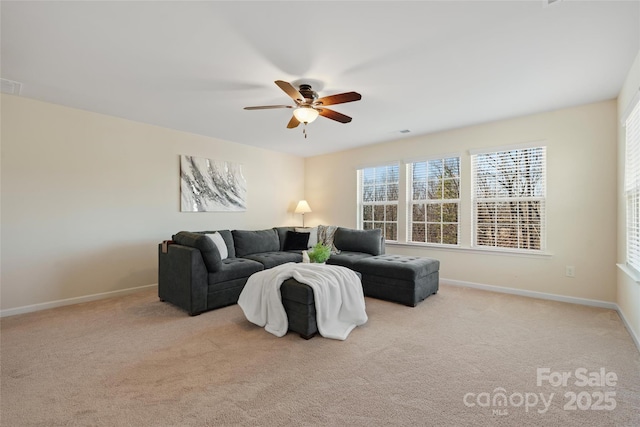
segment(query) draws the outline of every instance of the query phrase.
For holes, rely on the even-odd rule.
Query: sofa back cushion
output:
[[[195,248],[200,250],[203,259],[208,271],[212,273],[220,270],[222,266],[222,260],[219,252],[216,246],[212,240],[204,234],[185,231],[182,231],[172,236],[172,239],[178,244]]]
[[[290,231],[295,231],[294,227],[274,227],[278,235],[280,246],[280,251],[284,251],[284,245],[286,241],[287,232]]]
[[[339,250],[344,251],[367,253],[374,255],[379,255],[384,253],[382,246],[382,234],[380,229],[364,230],[358,230],[340,227],[338,227],[334,235],[334,244]]]
[[[236,257],[241,257],[252,254],[257,253],[280,251],[280,242],[277,231],[274,229],[269,229],[265,230],[254,231],[242,230],[233,230],[232,233],[234,241]]]

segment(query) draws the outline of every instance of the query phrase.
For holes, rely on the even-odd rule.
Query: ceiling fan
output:
[[[278,80],[274,83],[295,101],[295,105],[277,105],[246,107],[243,109],[248,110],[287,108],[294,109],[292,117],[286,128],[295,128],[301,123],[307,124],[313,122],[319,115],[343,123],[350,123],[353,118],[324,107],[326,106],[356,101],[361,100],[361,95],[356,92],[349,92],[318,98],[318,94],[312,88],[310,84],[299,84],[299,91],[290,83],[282,80]]]

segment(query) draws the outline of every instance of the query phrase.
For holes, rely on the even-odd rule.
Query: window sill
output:
[[[625,264],[616,264],[619,269],[621,270],[630,278],[637,284],[640,284],[640,274]]]
[[[516,251],[499,249],[463,247],[458,245],[444,246],[446,245],[429,245],[416,243],[402,242],[386,242],[386,246],[390,246],[416,248],[439,251],[440,250],[456,252],[461,252],[483,254],[490,255],[523,257],[536,258],[551,258],[554,254],[544,251],[537,252],[523,251]]]

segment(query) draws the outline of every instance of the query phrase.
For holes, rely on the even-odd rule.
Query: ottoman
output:
[[[291,277],[290,279],[284,280],[280,288],[281,298],[289,323],[288,327],[290,331],[298,333],[303,338],[308,340],[314,336],[318,331],[316,320],[316,313],[313,289],[308,285],[301,283]],[[356,271],[356,275],[361,278],[361,274]]]
[[[437,292],[439,285],[439,260],[428,258],[397,255],[380,255],[359,260],[353,267],[362,274],[363,291],[365,295],[414,307],[428,296]]]
[[[289,330],[298,333],[303,339],[311,339],[318,331],[316,321],[316,311],[313,291],[310,286],[303,284],[292,278],[284,281],[280,288],[282,303],[286,312],[289,324]]]

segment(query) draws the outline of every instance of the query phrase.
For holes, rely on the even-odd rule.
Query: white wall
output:
[[[617,259],[619,264],[624,264],[626,257],[626,204],[624,194],[625,146],[625,131],[621,124],[622,116],[634,98],[640,92],[640,50],[628,75],[618,98],[618,182],[617,192],[618,198],[618,234]],[[637,344],[640,340],[640,284],[619,268],[617,275],[617,303],[630,328],[633,331]]]
[[[179,230],[224,229],[258,229],[290,224],[299,224],[300,218],[292,213],[295,203],[303,197],[304,159],[247,146],[13,96],[1,95],[1,186],[1,245],[2,249],[0,307],[3,311],[27,306],[157,283],[157,244]],[[198,156],[241,163],[248,187],[248,211],[241,213],[180,213],[179,158],[181,154]]]
[[[531,141],[546,141],[548,161],[547,192],[548,257],[509,256],[470,250],[449,250],[387,245],[387,252],[432,257],[441,260],[441,278],[609,302],[616,301],[615,268],[616,234],[616,102],[612,100],[588,105],[427,135],[419,136],[342,152],[305,159],[305,195],[314,211],[306,216],[309,224],[333,224],[356,227],[356,170],[360,166],[432,155],[457,153],[461,155],[461,226],[462,246],[469,248],[471,238],[470,161],[468,150]],[[566,265],[576,266],[576,278],[565,277]],[[403,219],[405,210],[402,205],[398,216]]]

